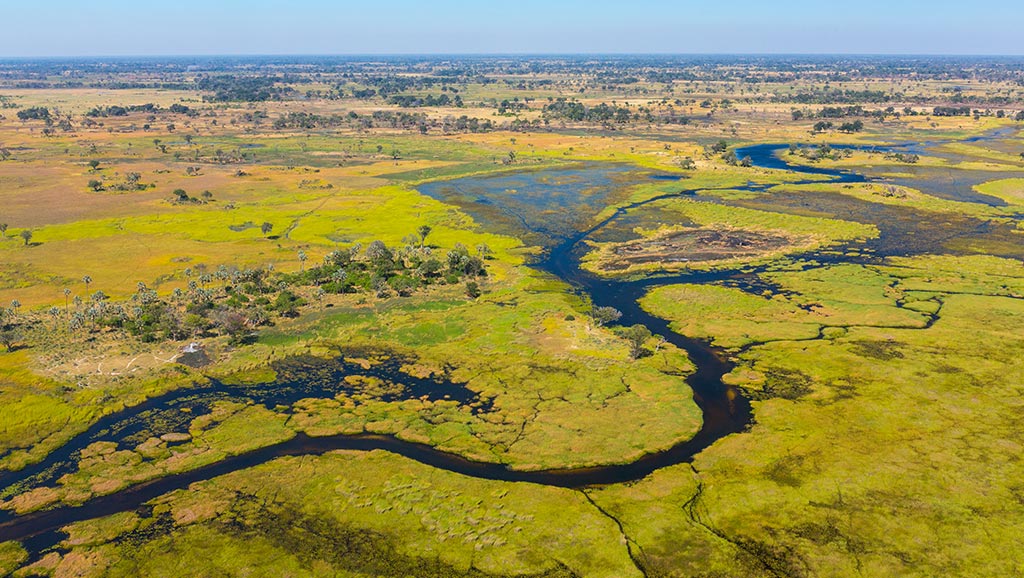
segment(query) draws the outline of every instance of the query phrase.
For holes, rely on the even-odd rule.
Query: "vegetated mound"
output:
[[[596,265],[597,269],[607,272],[622,272],[640,266],[655,266],[659,268],[677,268],[682,264],[691,264],[740,259],[760,258],[808,244],[810,239],[773,232],[763,232],[730,228],[702,227],[700,228],[672,229],[649,237],[614,245]]]
[[[755,256],[780,249],[790,244],[792,239],[779,235],[741,230],[728,230],[703,228],[673,232],[661,238],[646,239],[623,244],[613,250],[620,260],[606,265],[605,269],[616,270],[624,269],[634,264],[658,262],[677,262],[706,261]]]
[[[619,275],[725,268],[766,262],[784,255],[865,240],[879,236],[878,229],[873,225],[819,216],[792,214],[749,208],[691,199],[675,198],[655,201],[644,205],[637,218],[630,234],[610,237],[616,241],[585,240],[591,250],[582,258],[581,267],[596,274]]]

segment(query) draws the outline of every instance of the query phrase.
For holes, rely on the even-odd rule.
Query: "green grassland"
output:
[[[435,576],[639,576],[615,522],[590,503],[585,493],[571,490],[479,480],[439,471],[383,452],[361,453],[338,452],[319,458],[286,458],[195,486],[192,490],[173,493],[158,501],[149,517],[128,514],[74,525],[66,542],[70,552],[59,559],[43,560],[26,570],[49,570],[58,575],[76,570],[104,576],[177,576],[202,566],[205,572],[249,575],[340,576],[398,575]],[[17,561],[17,549],[10,548],[9,557]]]
[[[70,527],[70,553],[46,561],[53,568],[87,567],[95,576],[184,571],[198,557],[224,572],[307,571],[309,567],[343,575],[392,574],[419,562],[424,575],[632,575],[631,554],[649,575],[855,575],[1014,574],[1023,562],[1014,553],[1022,512],[1016,505],[1018,470],[1013,441],[1022,371],[1013,347],[1024,311],[1019,295],[1024,287],[1024,268],[1004,259],[931,257],[895,260],[873,269],[846,266],[785,271],[777,278],[791,292],[786,301],[831,298],[831,308],[856,317],[874,307],[899,317],[908,313],[883,295],[888,282],[896,280],[908,301],[942,303],[934,325],[862,322],[825,332],[820,338],[765,341],[744,349],[732,379],[762,393],[754,404],[758,422],[749,433],[726,438],[687,463],[659,471],[640,482],[578,492],[462,478],[380,453],[285,459],[218,479],[158,501],[151,516],[124,515]],[[744,294],[724,290],[717,313],[723,324],[735,319],[741,328],[750,310],[764,317],[785,311],[748,305]],[[342,560],[319,547],[326,532],[347,546]],[[665,314],[672,318],[701,314],[677,308]],[[275,521],[286,520],[295,530],[281,535]],[[16,547],[8,546],[11,561],[21,558]],[[302,482],[272,483],[279,476]]]
[[[874,575],[997,574],[1018,572],[1022,560],[1015,556],[992,556],[993,551],[1011,552],[1022,514],[1014,499],[1019,475],[1012,432],[1019,409],[1021,365],[1016,350],[1023,306],[1020,298],[1024,271],[1017,262],[982,258],[900,259],[877,269],[843,266],[775,275],[787,296],[759,297],[724,288],[667,287],[654,292],[644,304],[733,346],[746,345],[730,380],[755,391],[757,423],[749,435],[732,437],[699,456],[694,463],[702,488],[688,511],[678,513],[671,529],[699,524],[728,542],[716,547],[756,554],[763,571],[801,575]],[[680,469],[677,481],[651,479],[648,492],[692,490],[694,473]],[[649,513],[608,490],[623,513],[632,512],[640,528]],[[927,330],[911,307],[915,301],[939,317]],[[714,321],[699,321],[707,302],[716,304]],[[672,565],[691,556],[681,546]],[[814,302],[814,312],[792,307]]]
[[[988,195],[994,196],[1003,200],[1009,205],[1020,206],[1024,203],[1024,179],[1005,179],[987,182],[974,188],[979,192]]]

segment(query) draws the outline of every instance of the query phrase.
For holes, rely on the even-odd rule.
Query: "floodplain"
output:
[[[395,59],[147,61],[0,61],[0,574],[28,576],[1011,576],[1024,570],[1019,544],[1024,520],[1021,418],[1024,380],[1024,64],[1010,59],[934,59],[926,68],[891,57],[763,60],[510,58]]]

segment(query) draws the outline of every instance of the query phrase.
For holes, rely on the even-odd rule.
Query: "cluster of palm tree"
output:
[[[81,277],[85,296],[75,295],[71,288],[63,288],[64,307],[51,306],[41,315],[19,316],[20,303],[13,301],[10,308],[0,308],[0,342],[10,350],[22,339],[22,330],[49,317],[54,333],[64,327],[70,334],[103,332],[147,341],[176,341],[221,335],[238,345],[252,341],[258,328],[273,323],[276,317],[296,317],[307,301],[300,293],[321,302],[327,294],[371,292],[384,299],[394,293],[404,296],[429,285],[465,283],[466,296],[476,299],[481,293],[478,279],[486,276],[485,260],[491,255],[490,247],[477,245],[475,255],[461,242],[442,254],[426,243],[431,227],[422,226],[403,240],[403,246],[392,248],[380,241],[340,248],[326,255],[321,263],[307,268],[308,254],[303,250],[298,250],[299,271],[291,274],[276,272],[273,266],[246,268],[223,265],[213,268],[200,264],[182,270],[185,285],[164,296],[140,281],[128,300],[114,301],[103,290],[93,290],[94,279],[88,275]]]
[[[286,278],[289,283],[315,287],[314,296],[330,293],[343,293],[361,291],[371,291],[381,298],[388,297],[393,292],[406,297],[418,289],[433,285],[466,283],[466,294],[474,299],[480,295],[478,278],[487,276],[485,261],[492,253],[486,244],[477,245],[475,255],[463,243],[456,243],[453,248],[442,254],[426,244],[426,240],[432,230],[429,226],[420,226],[416,232],[403,238],[401,246],[391,248],[378,239],[363,247],[359,244],[333,251],[325,256],[322,263],[306,269],[307,254],[299,250],[300,272]]]

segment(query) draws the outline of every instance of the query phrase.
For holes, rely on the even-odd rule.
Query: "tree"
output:
[[[96,160],[90,160],[88,163],[89,166],[91,171],[96,171],[100,165],[100,161]]]
[[[24,241],[25,246],[28,246],[33,236],[33,232],[29,229],[25,229],[20,232],[20,236]]]
[[[652,337],[651,331],[646,327],[640,324],[636,324],[619,330],[619,334],[629,342],[630,346],[630,356],[634,360],[651,353],[642,346]]]
[[[89,286],[92,282],[93,281],[91,277],[92,276],[86,275],[82,277],[82,282],[85,284],[86,288],[86,292],[88,292]]]
[[[6,239],[6,232],[8,228],[8,224],[6,223],[0,223],[0,235],[2,235],[4,239],[5,237]]]
[[[355,256],[358,252],[358,249],[352,248],[342,248],[331,252],[325,256],[325,262],[340,267],[347,267],[352,261]]]
[[[8,352],[12,352],[16,343],[20,338],[20,335],[13,329],[2,329],[0,332],[0,344],[4,345],[7,351]]]
[[[409,249],[420,245],[421,241],[419,236],[415,234],[407,234],[402,239],[402,243]]]
[[[324,297],[326,296],[326,292],[323,287],[318,287],[313,291],[313,296],[322,311],[323,306],[322,302]]]
[[[824,132],[833,128],[833,123],[828,121],[819,121],[814,125],[812,129],[812,133],[819,133]]]
[[[603,307],[599,306],[593,308],[591,315],[595,323],[600,326],[615,322],[621,318],[622,313],[613,307]]]
[[[422,262],[417,269],[418,273],[423,277],[427,279],[437,276],[441,271],[443,267],[442,263],[438,259],[431,258]]]
[[[261,231],[264,236],[268,236],[273,229],[273,224],[269,222],[263,222],[260,228]]]
[[[99,180],[95,179],[90,179],[87,186],[94,191],[98,192],[103,190],[103,182]]]
[[[425,240],[432,230],[430,226],[426,225],[422,225],[418,227],[417,232],[420,238],[420,243],[421,249],[425,244]]]
[[[308,258],[307,254],[303,250],[299,250],[297,254],[298,258],[300,262],[300,272],[304,270],[304,265]]]
[[[376,240],[367,245],[366,256],[373,264],[375,268],[390,267],[393,263],[393,254],[382,241]]]
[[[482,295],[479,285],[474,281],[470,281],[466,283],[466,295],[472,299],[476,299]]]
[[[417,288],[418,284],[417,280],[407,275],[398,275],[388,280],[388,284],[401,296],[407,296],[411,294],[413,290]]]
[[[245,315],[235,310],[229,309],[225,309],[216,312],[212,317],[212,321],[222,334],[228,336],[231,344],[238,345],[246,342],[250,336]]]
[[[840,125],[841,126],[837,129],[841,132],[849,133],[858,132],[863,130],[863,121],[857,120],[853,122],[846,122]]]

